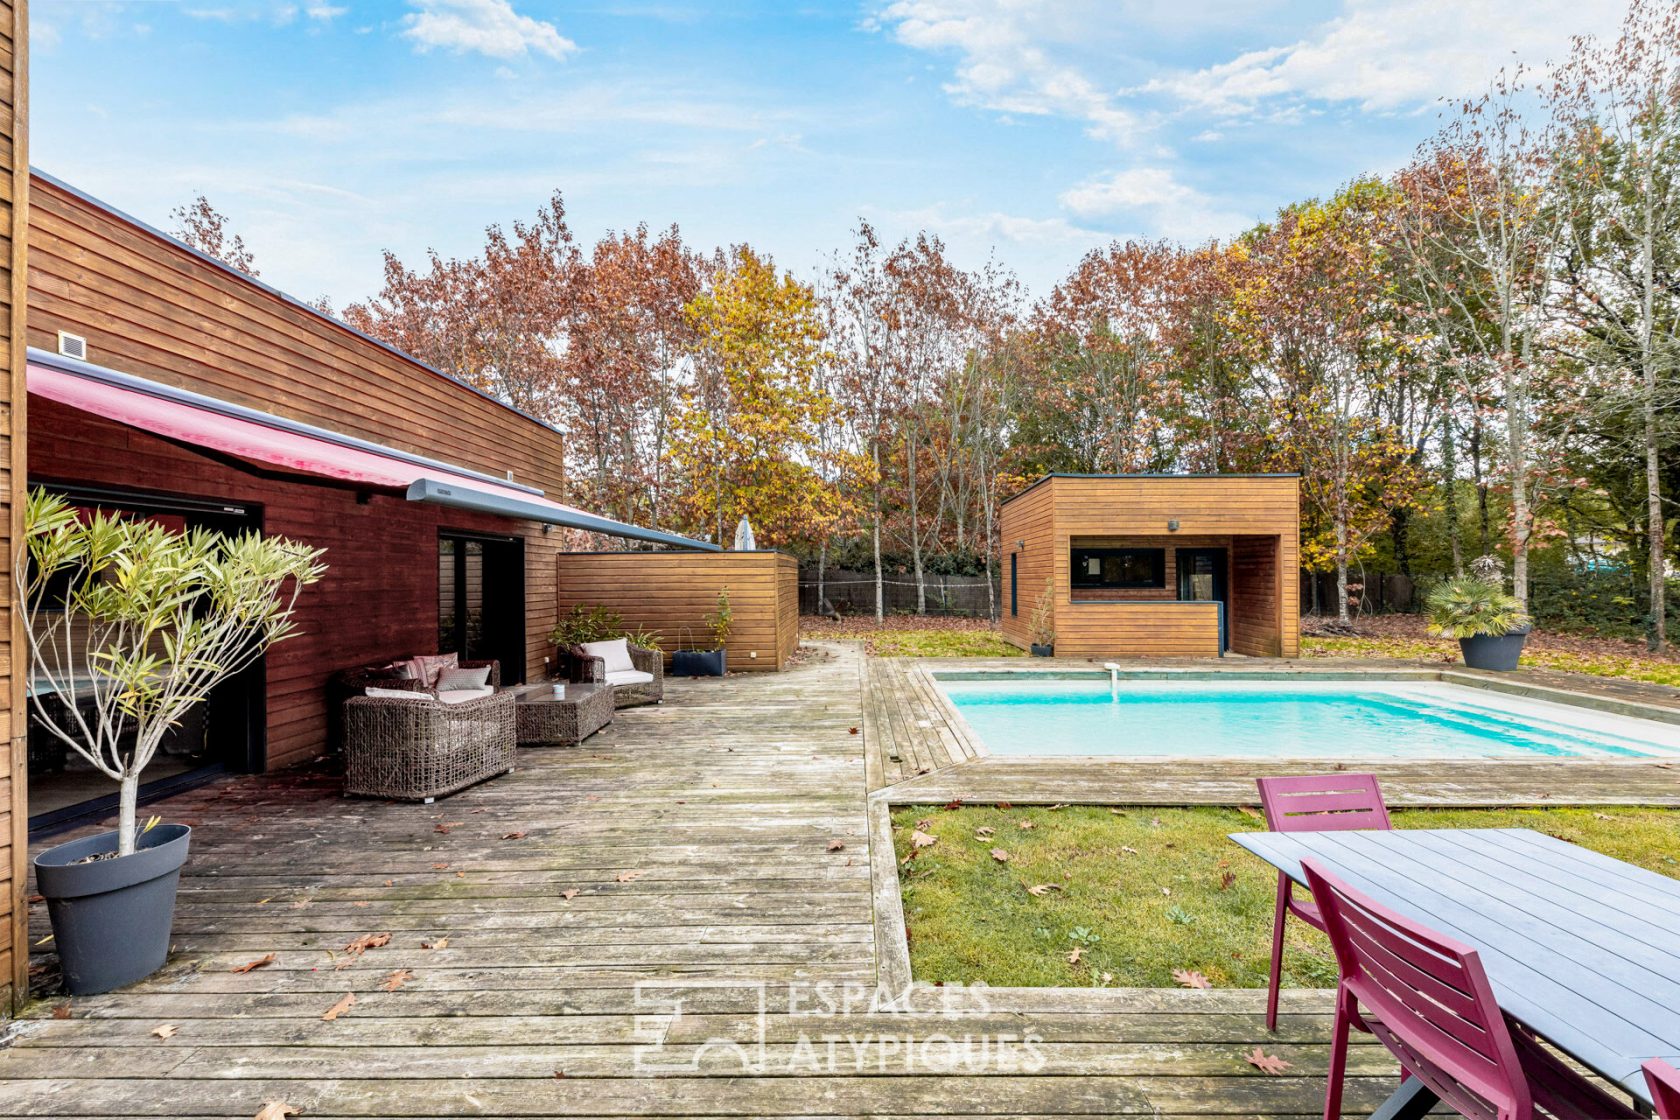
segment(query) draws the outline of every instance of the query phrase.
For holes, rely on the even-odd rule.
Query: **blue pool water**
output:
[[[1637,758],[1680,754],[1680,727],[1442,683],[1120,681],[1113,696],[1108,681],[1033,679],[1021,681],[941,679],[939,684],[960,714],[993,755],[1053,755],[1139,757],[1254,757],[1307,759]]]

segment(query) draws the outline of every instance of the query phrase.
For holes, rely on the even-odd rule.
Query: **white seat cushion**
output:
[[[493,695],[495,690],[489,687],[478,688],[443,690],[437,692],[437,700],[447,704],[459,704]]]
[[[630,656],[626,639],[620,638],[609,641],[584,643],[581,647],[586,656],[602,658],[604,663],[603,667],[609,679],[614,672],[632,672],[636,671]]]
[[[653,675],[643,671],[632,669],[627,670],[607,671],[605,675],[605,683],[610,685],[629,686],[653,683]]]
[[[402,700],[425,702],[430,701],[434,698],[429,692],[373,687],[367,687],[364,694],[370,698]]]

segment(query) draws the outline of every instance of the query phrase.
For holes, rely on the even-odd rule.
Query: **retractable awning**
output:
[[[27,373],[29,393],[189,446],[281,472],[331,480],[343,484],[404,493],[407,499],[511,518],[540,522],[677,547],[717,551],[717,545],[602,517],[545,498],[541,490],[450,464],[69,358],[30,349]]]

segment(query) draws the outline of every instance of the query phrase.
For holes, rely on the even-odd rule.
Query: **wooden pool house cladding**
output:
[[[1299,651],[1299,483],[1295,475],[1055,475],[1046,476],[1003,503],[1000,524],[1004,561],[1003,636],[1023,649],[1033,643],[1035,613],[1053,630],[1055,655],[1069,657],[1215,657],[1230,653],[1256,657],[1295,657]]]

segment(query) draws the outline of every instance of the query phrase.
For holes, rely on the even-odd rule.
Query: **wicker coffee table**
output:
[[[520,745],[575,746],[611,722],[614,712],[613,688],[608,684],[567,683],[565,699],[554,698],[552,681],[514,689],[516,701],[517,740]]]

